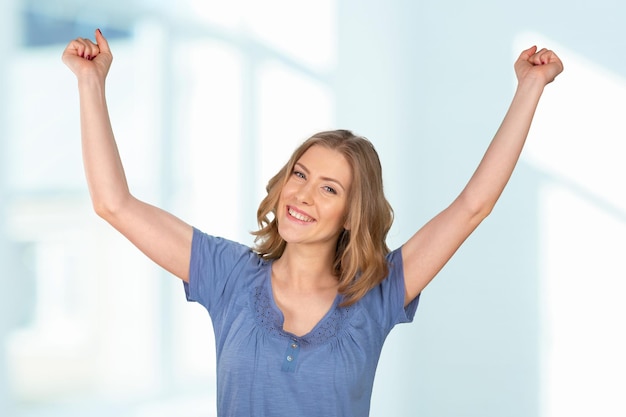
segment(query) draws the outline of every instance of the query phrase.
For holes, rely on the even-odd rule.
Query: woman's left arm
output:
[[[519,158],[541,95],[545,86],[553,80],[564,68],[557,55],[550,50],[533,47],[522,52],[515,64],[515,70],[518,81],[518,85],[510,107],[503,121],[476,170],[464,189],[450,205],[427,223],[408,240],[402,248],[405,282],[405,305],[415,298],[437,274],[465,240],[491,211],[507,183]]]

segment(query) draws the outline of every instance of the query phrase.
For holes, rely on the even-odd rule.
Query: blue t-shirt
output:
[[[340,307],[341,295],[337,297],[331,309],[308,334],[299,337],[282,330],[283,316],[273,300],[271,285],[271,261],[263,260],[247,246],[221,238],[211,236],[194,229],[189,279],[189,284],[185,284],[187,300],[198,302],[208,310],[214,327],[217,356],[217,407],[219,416],[277,416],[342,416],[368,416],[375,372],[384,340],[395,324],[412,321],[418,304],[419,296],[404,309],[404,282],[401,250],[396,250],[387,255],[390,273],[382,283],[368,292],[360,301],[348,307]]]

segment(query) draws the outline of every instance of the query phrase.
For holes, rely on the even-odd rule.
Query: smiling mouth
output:
[[[288,208],[288,214],[298,220],[305,222],[312,222],[316,221],[314,219],[294,210],[293,208]]]

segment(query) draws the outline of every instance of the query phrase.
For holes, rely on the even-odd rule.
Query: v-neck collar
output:
[[[276,303],[274,298],[271,278],[272,262],[267,262],[263,287],[256,290],[256,313],[260,323],[273,334],[306,343],[317,344],[326,342],[327,340],[336,335],[341,325],[341,317],[345,314],[347,310],[338,306],[342,299],[342,295],[338,293],[329,309],[325,314],[308,333],[301,335],[296,335],[283,329],[284,320],[284,315]]]

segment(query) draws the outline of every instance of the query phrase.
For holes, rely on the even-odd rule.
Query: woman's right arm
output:
[[[167,212],[137,199],[130,193],[110,122],[105,95],[105,82],[112,60],[112,56],[107,41],[97,29],[95,44],[87,39],[78,38],[69,43],[63,54],[63,61],[77,76],[80,101],[80,114],[83,162],[93,207],[97,214],[108,222],[151,259],[166,270],[185,281],[188,281],[189,266],[193,231],[191,226]]]

